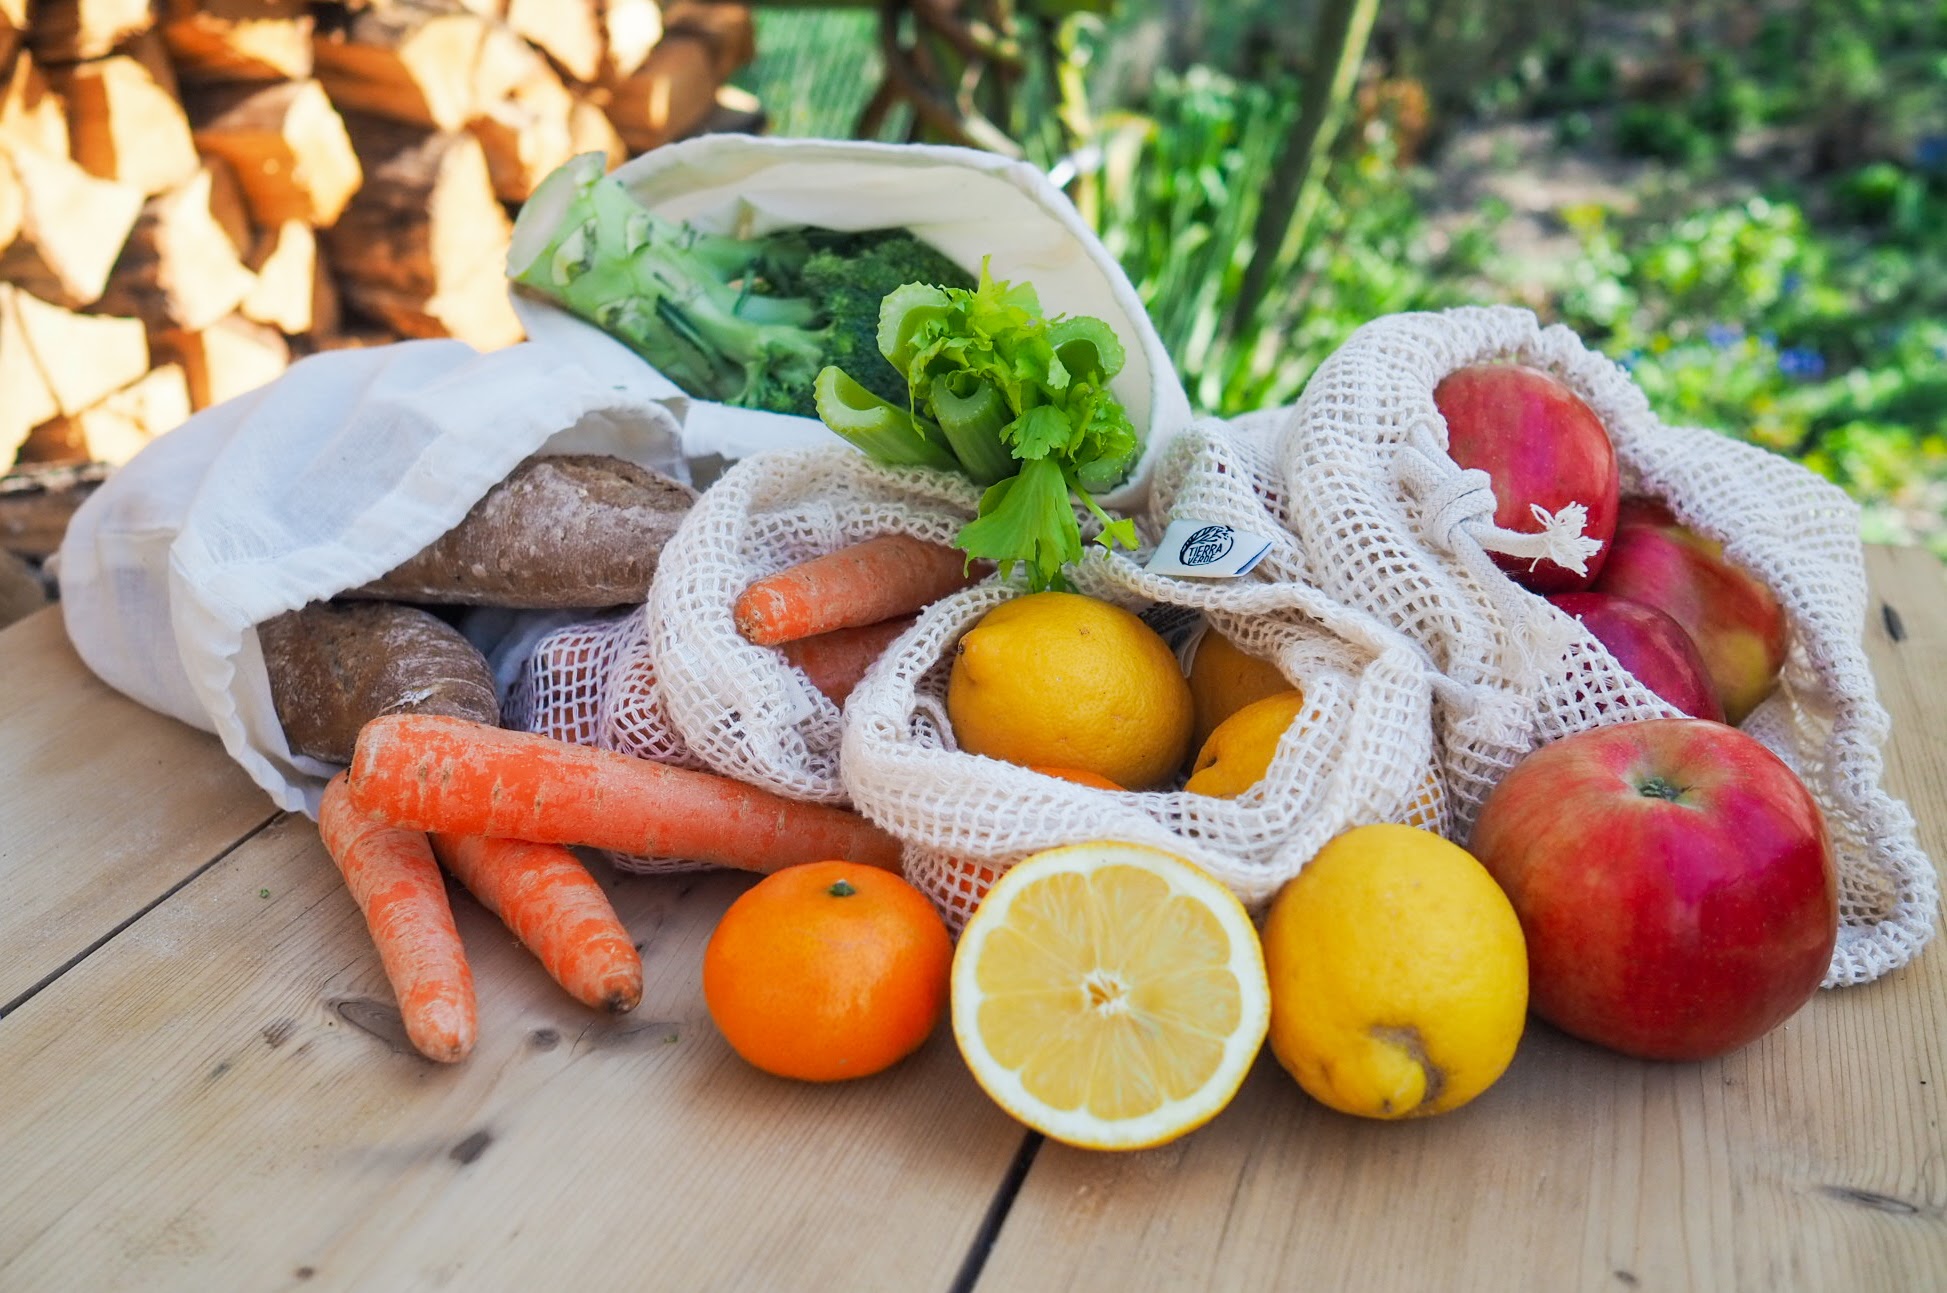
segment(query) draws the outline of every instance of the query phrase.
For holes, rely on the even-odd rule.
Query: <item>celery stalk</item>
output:
[[[1015,474],[1020,466],[1000,437],[1003,430],[1012,419],[1004,397],[994,385],[970,373],[960,372],[945,376],[931,384],[930,408],[964,472],[979,485],[988,486]]]
[[[1069,316],[1050,322],[1048,329],[1048,342],[1065,369],[1072,375],[1105,383],[1119,373],[1125,361],[1123,347],[1111,328],[1100,319],[1088,316]]]
[[[951,300],[941,287],[920,283],[910,283],[897,288],[882,300],[877,340],[880,351],[894,368],[906,372],[918,349],[914,338],[924,328],[936,325],[944,319],[951,308]]]
[[[817,414],[827,427],[876,460],[893,465],[926,467],[951,471],[959,465],[938,427],[884,400],[832,365],[821,369],[813,385]]]

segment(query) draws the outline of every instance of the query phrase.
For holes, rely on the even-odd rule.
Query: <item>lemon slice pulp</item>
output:
[[[1018,1120],[1058,1140],[1087,1148],[1132,1149],[1164,1143],[1206,1123],[1232,1099],[1267,1035],[1269,995],[1261,948],[1247,912],[1227,888],[1189,862],[1149,846],[1108,842],[1059,847],[1020,860],[997,881],[966,926],[954,958],[951,998],[955,1038],[979,1085]]]

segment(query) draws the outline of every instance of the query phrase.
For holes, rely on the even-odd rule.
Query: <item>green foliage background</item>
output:
[[[1316,35],[1331,0],[1239,0],[1219,7],[1180,0],[1121,0],[1106,17],[1067,16],[1060,44],[1089,97],[1086,139],[1028,139],[1030,156],[1068,178],[1141,292],[1199,407],[1224,415],[1294,400],[1315,366],[1358,325],[1382,313],[1467,303],[1518,302],[1567,325],[1630,369],[1664,419],[1735,435],[1796,458],[1840,484],[1862,504],[1865,539],[1926,545],[1947,558],[1947,4],[1939,0],[1693,0],[1685,4],[1512,0],[1382,0],[1365,58],[1359,102],[1348,104],[1313,215],[1266,298],[1243,318],[1230,309],[1251,258],[1263,193],[1298,118],[1305,79],[1324,74]],[[873,85],[878,17],[867,9],[759,9],[759,58],[742,79],[765,100],[774,134],[847,135]],[[1517,220],[1500,197],[1457,198],[1460,157],[1481,155],[1500,189],[1572,165],[1610,180]]]

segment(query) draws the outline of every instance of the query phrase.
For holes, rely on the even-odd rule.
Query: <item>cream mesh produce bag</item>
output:
[[[1143,527],[1149,542],[1179,516],[1273,538],[1273,550],[1249,575],[1229,582],[1151,575],[1126,554],[1092,555],[1069,569],[1078,590],[1146,614],[1167,636],[1184,623],[1214,627],[1250,653],[1273,660],[1306,697],[1303,713],[1287,732],[1263,782],[1235,800],[1172,791],[1114,792],[1077,785],[956,749],[944,699],[956,642],[987,612],[1025,590],[995,578],[936,603],[890,648],[845,704],[840,771],[854,806],[907,843],[907,873],[959,928],[989,881],[1026,853],[1064,843],[1111,838],[1148,843],[1188,857],[1225,882],[1248,904],[1261,905],[1330,838],[1353,825],[1390,819],[1438,828],[1445,810],[1432,769],[1429,678],[1416,648],[1375,618],[1333,602],[1289,575],[1298,567],[1299,547],[1271,510],[1272,464],[1263,427],[1200,423],[1173,442],[1158,461]]]
[[[1436,742],[1452,803],[1454,838],[1465,839],[1481,803],[1508,768],[1539,744],[1605,723],[1677,712],[1631,678],[1579,623],[1511,582],[1492,562],[1489,549],[1534,555],[1533,542],[1494,528],[1495,503],[1484,472],[1461,470],[1446,454],[1446,427],[1432,396],[1444,375],[1467,364],[1507,358],[1550,372],[1573,388],[1603,421],[1617,450],[1625,494],[1648,494],[1667,501],[1680,521],[1723,543],[1728,556],[1767,583],[1788,612],[1791,646],[1780,687],[1742,725],[1801,774],[1825,813],[1841,875],[1841,931],[1826,986],[1867,982],[1908,961],[1931,935],[1938,896],[1934,868],[1917,844],[1912,815],[1881,786],[1888,717],[1878,701],[1861,642],[1867,594],[1855,506],[1838,489],[1784,458],[1710,432],[1662,425],[1626,373],[1561,326],[1542,328],[1529,312],[1504,307],[1385,317],[1360,329],[1316,371],[1277,441],[1276,453],[1306,574],[1326,594],[1395,625],[1426,652],[1440,673],[1435,692]]]

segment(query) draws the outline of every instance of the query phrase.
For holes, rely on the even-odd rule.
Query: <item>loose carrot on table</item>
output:
[[[361,811],[404,828],[442,833],[592,846],[635,856],[684,859],[765,873],[803,862],[840,859],[897,871],[901,865],[898,841],[854,813],[834,807],[797,802],[729,778],[667,766],[630,756],[453,718],[400,714],[374,718],[361,731],[349,771],[351,798]]]
[[[642,959],[603,890],[579,859],[563,845],[434,833],[430,842],[439,861],[485,906],[504,922],[557,982],[582,1004],[616,1013],[631,1011],[640,1001],[643,988]]]
[[[757,645],[775,645],[839,629],[862,626],[919,611],[936,600],[973,583],[985,574],[981,562],[969,573],[965,552],[898,533],[856,543],[758,579],[738,598],[733,612],[739,634]]]
[[[397,1000],[409,1040],[424,1056],[442,1063],[463,1060],[474,1046],[478,1021],[473,981],[434,855],[424,835],[369,819],[352,803],[346,772],[333,777],[323,795],[319,818],[321,837],[363,915]]]
[[[878,623],[839,629],[781,644],[780,649],[787,662],[804,672],[814,687],[840,706],[871,666],[899,635],[914,622],[915,616],[908,615]]]

